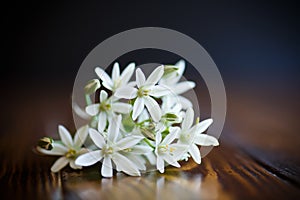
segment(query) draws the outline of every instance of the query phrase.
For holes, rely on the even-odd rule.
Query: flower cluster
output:
[[[113,167],[118,171],[134,176],[140,176],[141,171],[145,171],[150,166],[156,166],[156,169],[163,173],[166,165],[180,167],[179,161],[187,160],[191,157],[196,163],[201,164],[201,156],[198,146],[219,146],[217,139],[204,133],[212,123],[212,118],[200,122],[198,117],[194,123],[194,112],[191,101],[180,95],[195,87],[195,83],[191,81],[180,81],[185,69],[185,62],[181,60],[174,65],[160,65],[146,78],[142,70],[131,63],[120,73],[119,63],[115,63],[113,67],[111,77],[102,68],[98,67],[94,71],[100,79],[94,79],[88,82],[84,89],[87,104],[84,111],[77,106],[74,111],[84,117],[89,116],[88,124],[78,129],[73,139],[68,130],[62,126],[57,127],[61,140],[55,140],[45,137],[39,141],[37,150],[43,154],[61,156],[51,167],[51,171],[57,172],[68,164],[74,169],[80,169],[84,166],[89,166],[102,161],[101,173],[103,177],[113,177]],[[99,93],[99,103],[93,102],[91,96]],[[92,141],[91,145],[86,144],[87,137]],[[135,81],[130,81],[134,73],[135,71]]]

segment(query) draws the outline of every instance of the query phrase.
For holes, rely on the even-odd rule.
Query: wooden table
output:
[[[1,199],[138,199],[265,199],[300,199],[300,176],[299,135],[295,129],[298,118],[293,114],[287,115],[283,112],[286,108],[273,111],[274,106],[268,104],[261,99],[256,100],[240,93],[231,92],[228,98],[228,120],[220,141],[220,146],[212,150],[210,154],[203,159],[200,166],[191,161],[184,163],[181,169],[168,167],[165,174],[154,171],[143,174],[139,177],[130,177],[121,173],[116,175],[111,179],[101,178],[99,170],[100,164],[77,171],[67,168],[56,174],[50,172],[50,168],[55,158],[34,154],[33,148],[40,137],[47,135],[57,137],[56,132],[59,123],[73,128],[71,106],[69,95],[71,92],[70,88],[64,89],[49,90],[45,92],[32,88],[30,93],[24,90],[16,95],[8,92],[6,96],[14,97],[2,102],[2,115],[1,120],[2,124],[0,157]],[[283,119],[276,114],[286,115],[284,123],[281,119]]]

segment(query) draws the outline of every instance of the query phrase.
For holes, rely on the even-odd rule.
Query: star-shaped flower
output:
[[[127,85],[131,77],[134,72],[135,68],[135,63],[131,63],[123,70],[122,74],[120,74],[120,70],[119,63],[116,62],[113,67],[112,74],[112,78],[110,78],[108,74],[102,69],[99,67],[96,68],[95,71],[99,78],[103,81],[102,84],[104,87],[114,92],[119,88],[123,86]]]
[[[159,121],[161,117],[161,110],[158,104],[153,97],[160,97],[169,94],[170,90],[162,86],[156,85],[161,78],[164,72],[164,66],[159,66],[152,72],[146,80],[145,76],[140,68],[136,70],[136,78],[137,88],[129,86],[122,87],[118,89],[115,93],[116,97],[128,99],[132,99],[136,98],[133,106],[133,110],[132,117],[135,121],[142,112],[145,106],[146,106],[150,114],[154,121]]]
[[[102,167],[101,172],[102,176],[107,177],[112,177],[113,173],[112,162],[113,161],[118,171],[122,171],[130,175],[135,176],[141,176],[137,165],[130,160],[122,154],[127,149],[132,149],[144,137],[136,136],[131,136],[127,135],[125,138],[121,138],[120,129],[121,119],[121,115],[112,117],[109,123],[108,131],[105,139],[103,135],[94,129],[89,129],[89,134],[91,138],[95,144],[100,150],[91,151],[78,157],[75,162],[77,165],[84,166],[90,166],[103,159]]]
[[[176,143],[172,143],[176,137],[177,134],[179,130],[177,127],[172,129],[168,135],[162,140],[162,136],[161,132],[157,132],[156,134],[155,145],[155,153],[157,158],[156,165],[158,170],[162,173],[164,173],[165,161],[169,164],[176,167],[180,167],[180,164],[177,162],[181,156],[182,155],[186,152],[187,146],[185,145],[180,144]]]
[[[103,132],[107,124],[107,120],[113,116],[114,115],[119,113],[124,114],[128,114],[130,111],[132,107],[130,104],[116,101],[119,100],[113,96],[112,95],[109,99],[108,97],[108,93],[103,90],[101,90],[100,95],[100,103],[90,105],[86,107],[86,111],[89,115],[93,116],[98,115],[98,130],[99,132]]]
[[[210,136],[206,134],[200,134],[203,133],[211,125],[213,121],[212,119],[208,119],[201,122],[193,126],[192,126],[194,118],[194,112],[192,108],[188,108],[185,117],[182,122],[181,129],[177,136],[179,141],[177,142],[180,144],[184,144],[188,145],[188,152],[192,157],[195,162],[199,164],[201,163],[201,157],[199,149],[196,145],[207,146],[218,146],[219,144],[217,139],[212,136]]]
[[[58,130],[61,140],[62,143],[55,142],[51,145],[54,147],[50,150],[46,150],[42,148],[38,147],[37,148],[38,151],[42,153],[47,155],[62,156],[52,165],[51,170],[53,172],[57,172],[59,171],[68,164],[69,164],[71,168],[76,169],[81,169],[82,167],[78,165],[75,164],[75,159],[80,155],[88,151],[84,148],[81,148],[88,134],[88,126],[84,126],[78,129],[76,133],[75,134],[74,139],[73,141],[72,137],[67,129],[63,126],[59,126]]]

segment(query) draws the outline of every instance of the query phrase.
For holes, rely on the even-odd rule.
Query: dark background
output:
[[[15,2],[2,6],[3,22],[2,27],[4,50],[1,69],[2,107],[1,121],[4,125],[2,134],[17,134],[11,128],[16,120],[24,120],[24,124],[29,123],[33,126],[43,126],[43,134],[55,131],[58,123],[69,124],[72,128],[70,102],[69,98],[77,71],[87,54],[97,45],[107,38],[122,31],[134,28],[150,26],[170,28],[188,35],[200,43],[209,53],[217,65],[223,77],[228,97],[228,113],[226,127],[228,131],[224,133],[234,138],[247,138],[243,141],[261,140],[264,135],[263,151],[274,148],[280,153],[283,143],[274,144],[282,138],[287,146],[285,150],[290,149],[288,141],[299,141],[299,126],[298,119],[299,109],[300,69],[299,54],[300,50],[299,27],[299,6],[295,3],[287,1],[282,2],[242,1],[164,1],[159,3],[151,1],[116,1],[60,1],[54,2],[46,1],[44,2]],[[47,112],[41,108],[34,106],[34,102],[42,101],[51,108],[55,106],[54,102],[60,94],[67,96],[63,103],[70,106],[63,111],[69,113],[65,118],[55,113]],[[154,52],[147,54],[140,53],[130,59],[136,59],[139,65],[145,62],[161,62],[170,63],[178,61],[171,56]],[[39,124],[21,113],[35,113],[43,121]],[[12,110],[21,114],[17,119]],[[27,107],[25,102],[32,102],[31,106]],[[128,61],[124,60],[123,65]],[[67,119],[67,122],[60,122]],[[280,139],[271,141],[275,138]]]

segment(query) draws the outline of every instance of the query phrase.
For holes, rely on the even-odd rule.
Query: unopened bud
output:
[[[51,150],[53,147],[53,139],[49,137],[45,137],[41,138],[38,142],[38,146],[42,148],[47,150]]]
[[[101,86],[100,81],[97,79],[93,79],[89,81],[88,82],[85,87],[84,90],[85,90],[85,94],[89,94],[87,95],[95,93],[97,89],[99,89]]]

